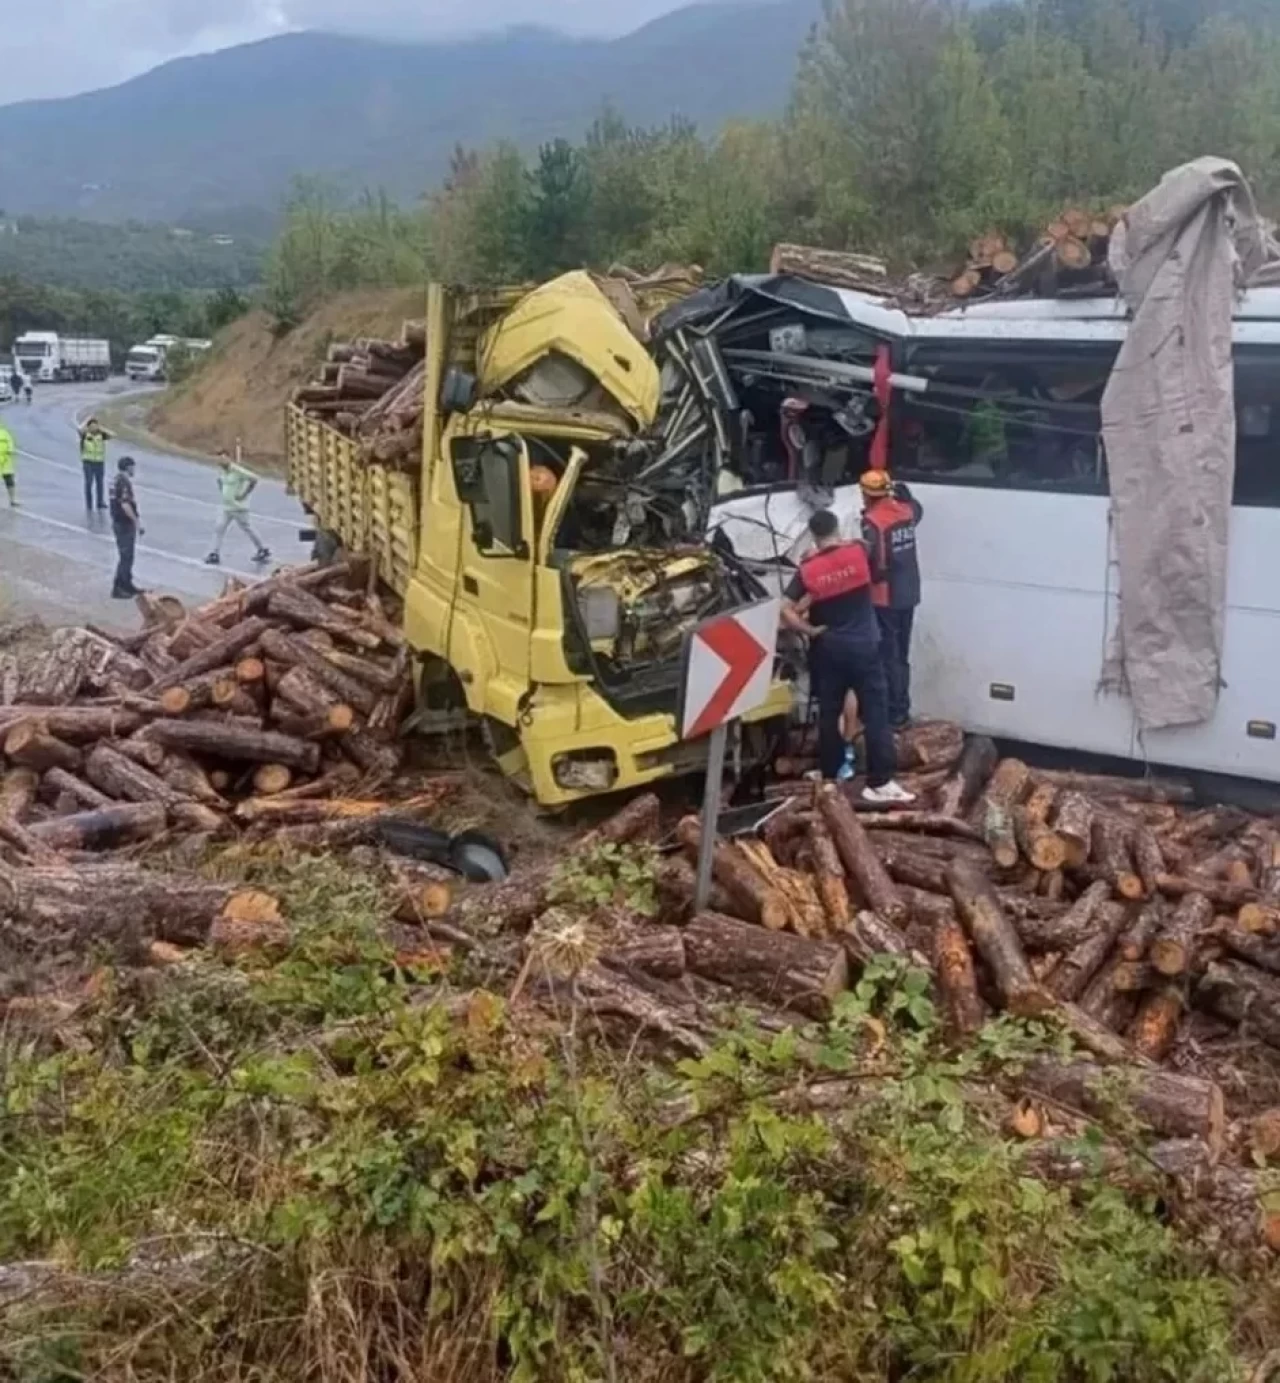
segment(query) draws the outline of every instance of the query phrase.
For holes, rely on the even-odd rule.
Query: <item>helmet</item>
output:
[[[859,480],[863,493],[869,497],[882,497],[891,494],[893,487],[892,478],[886,470],[873,468],[864,472]]]

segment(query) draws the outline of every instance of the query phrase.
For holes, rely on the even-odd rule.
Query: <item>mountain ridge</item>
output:
[[[401,43],[318,32],[293,33],[167,63],[120,85],[69,97],[35,100],[0,107],[0,206],[12,213],[166,221],[212,230],[263,230],[295,175],[320,175],[348,192],[376,186],[410,199],[440,182],[455,144],[478,148],[507,137],[526,150],[551,137],[578,135],[609,105],[635,124],[657,124],[679,115],[711,129],[729,119],[774,113],[786,102],[800,46],[820,10],[819,0],[720,1],[673,11],[618,39],[582,38],[531,25],[450,43]]]

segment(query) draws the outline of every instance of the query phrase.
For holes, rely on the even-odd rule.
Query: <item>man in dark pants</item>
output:
[[[785,592],[782,623],[812,640],[810,662],[816,676],[819,711],[819,759],[823,780],[836,781],[846,753],[839,720],[850,689],[857,694],[865,729],[868,777],[862,800],[875,805],[906,805],[915,797],[894,780],[897,753],[889,724],[886,678],[880,655],[880,638],[871,592],[874,576],[868,550],[861,542],[841,540],[836,516],[827,509],[815,513],[808,524],[816,549],[801,562],[798,573]]]
[[[96,499],[96,509],[101,510],[108,507],[104,497],[107,443],[111,436],[101,426],[95,417],[90,417],[80,432],[80,450],[84,480],[84,489],[86,512],[93,512]]]
[[[910,648],[916,607],[920,604],[921,584],[917,553],[916,529],[924,510],[905,485],[894,483],[886,471],[871,469],[862,474],[861,485],[864,501],[862,533],[878,574],[872,595],[880,628],[883,660],[888,684],[890,726],[898,730],[908,725],[911,711],[910,679]]]
[[[130,455],[120,458],[110,494],[110,512],[118,553],[118,564],[112,591],[113,598],[128,599],[141,593],[133,583],[133,566],[137,537],[144,531],[140,526],[138,509],[132,483],[135,461]]]

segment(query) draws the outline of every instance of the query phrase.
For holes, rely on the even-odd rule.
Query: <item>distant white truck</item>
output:
[[[55,332],[31,331],[20,336],[14,341],[13,354],[19,373],[32,383],[102,381],[108,379],[111,371],[110,346],[106,339],[61,335]]]
[[[132,382],[164,382],[168,376],[168,357],[170,352],[178,348],[190,354],[201,354],[211,347],[211,341],[193,338],[181,338],[171,335],[159,334],[133,347],[126,356],[125,373]]]

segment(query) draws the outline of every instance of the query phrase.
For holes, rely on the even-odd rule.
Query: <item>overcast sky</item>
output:
[[[515,0],[5,0],[0,9],[16,11],[0,20],[0,104],[35,97],[58,96],[114,84],[171,58],[253,40],[295,29],[321,28],[390,37],[421,38],[452,36],[535,22],[577,32],[622,33],[678,6],[678,0]]]

